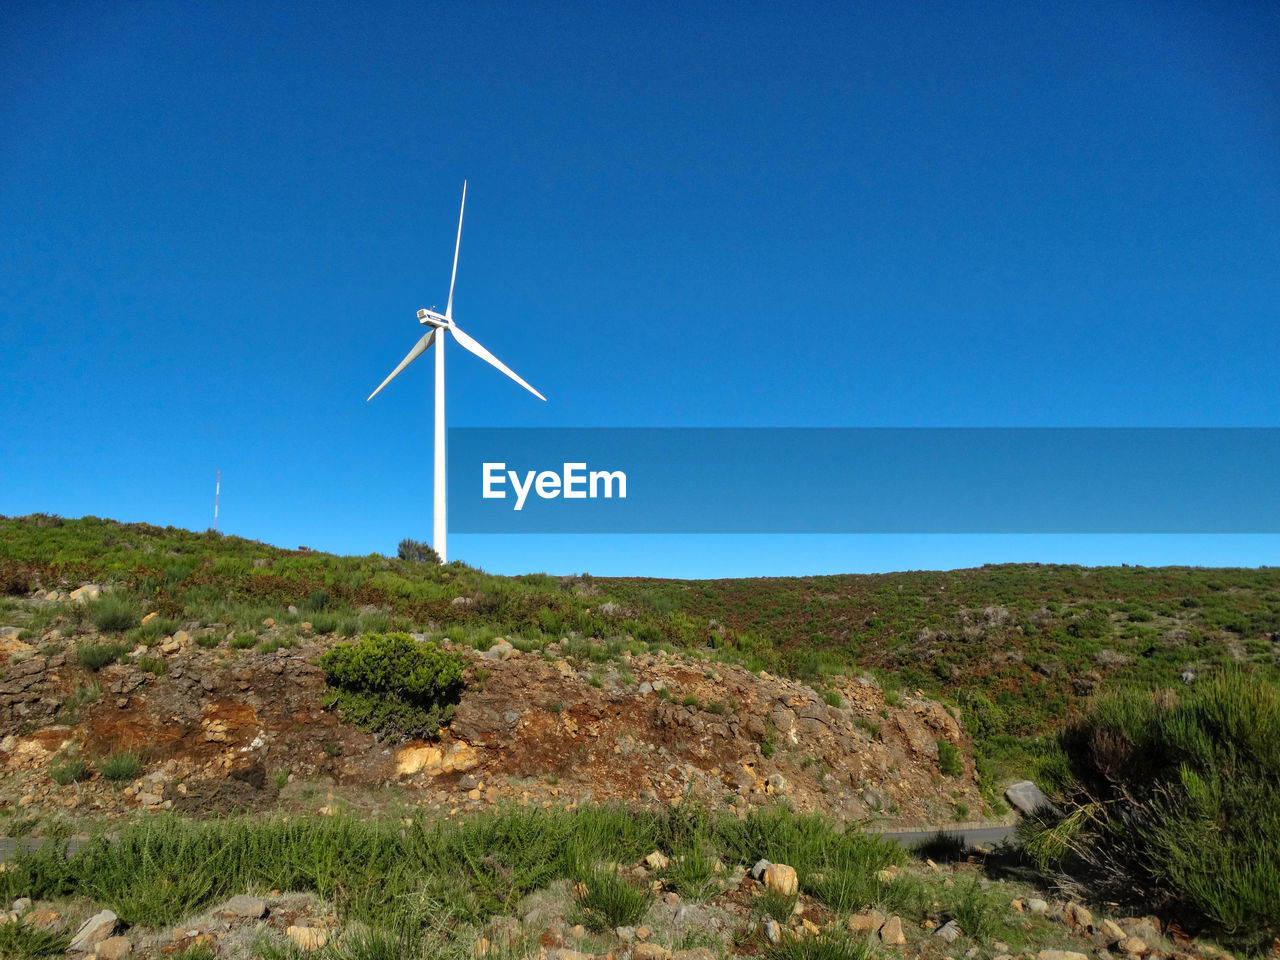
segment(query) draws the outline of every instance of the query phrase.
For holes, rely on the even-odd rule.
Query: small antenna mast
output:
[[[221,472],[219,468],[216,473],[215,490],[214,519],[213,528],[216,533],[218,524],[219,501],[220,493],[220,476]]]

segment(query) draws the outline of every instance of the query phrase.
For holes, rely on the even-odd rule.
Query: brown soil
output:
[[[961,776],[947,779],[938,771],[937,742],[944,739],[970,754],[962,728],[940,704],[916,697],[891,707],[874,681],[835,679],[842,707],[831,707],[815,691],[793,681],[673,655],[648,654],[602,663],[561,658],[560,648],[493,659],[460,647],[471,660],[463,699],[437,745],[453,760],[405,766],[421,743],[380,743],[320,706],[325,680],[313,661],[337,638],[314,636],[271,653],[200,647],[193,641],[206,631],[193,627],[172,645],[160,677],[125,661],[91,674],[76,664],[72,637],[61,652],[16,663],[0,681],[0,806],[19,805],[33,813],[60,808],[114,815],[138,809],[172,809],[197,816],[277,807],[303,808],[342,803],[380,809],[394,785],[397,802],[452,811],[508,801],[545,806],[615,801],[633,805],[675,804],[688,795],[714,807],[743,809],[784,796],[801,811],[822,811],[842,819],[909,825],[949,821],[956,802],[982,810],[969,759]],[[54,761],[73,747],[94,767],[113,750],[135,750],[144,758],[144,773],[132,784],[112,785],[95,773],[88,782],[58,786],[48,776]],[[99,700],[72,713],[62,705],[77,687],[94,682],[103,689]]]

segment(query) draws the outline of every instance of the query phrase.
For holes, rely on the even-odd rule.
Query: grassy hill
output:
[[[1001,778],[1025,774],[1044,737],[1077,712],[1084,698],[1105,689],[1192,682],[1230,662],[1245,663],[1274,678],[1280,649],[1280,568],[1245,569],[1108,567],[1014,564],[953,571],[696,581],[533,574],[502,578],[458,562],[436,567],[377,554],[355,557],[283,549],[236,537],[86,517],[74,520],[36,515],[0,519],[0,594],[11,596],[37,590],[64,592],[86,582],[111,584],[110,601],[82,608],[51,602],[25,628],[31,638],[61,617],[88,616],[130,635],[163,632],[190,620],[249,628],[270,617],[285,626],[307,620],[319,632],[420,631],[485,647],[501,636],[513,637],[530,650],[564,638],[603,637],[608,648],[678,649],[805,681],[819,688],[834,674],[871,671],[887,690],[920,691],[953,705],[974,740],[981,777],[993,793]],[[150,609],[161,615],[145,627],[137,622]]]

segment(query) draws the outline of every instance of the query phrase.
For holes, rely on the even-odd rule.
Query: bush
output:
[[[58,784],[63,786],[88,779],[92,772],[81,758],[73,750],[56,761],[50,768],[50,777]]]
[[[141,759],[137,753],[132,751],[114,751],[99,764],[99,771],[105,779],[115,783],[130,781],[136,778],[141,771],[142,767]]]
[[[139,626],[140,618],[137,606],[132,599],[114,592],[102,593],[98,600],[89,601],[86,605],[86,613],[89,619],[100,632],[120,633]]]
[[[438,553],[427,543],[406,538],[401,541],[398,546],[397,554],[400,559],[416,563],[424,563],[434,565],[439,565],[441,561]]]
[[[937,740],[938,757],[938,766],[941,773],[945,776],[954,778],[963,775],[963,765],[959,749],[947,741],[941,739]]]
[[[1257,677],[1230,669],[1189,691],[1118,692],[1101,699],[1060,737],[1069,772],[1058,798],[1065,814],[1031,841],[1028,849],[1046,864],[1052,861],[1111,899],[1140,897],[1147,906],[1210,922],[1226,938],[1258,953],[1280,930],[1280,687]]]
[[[573,918],[594,932],[603,932],[621,926],[633,926],[640,922],[647,912],[654,896],[651,888],[621,878],[616,872],[597,869],[589,872],[583,879],[585,890],[576,907]]]
[[[319,663],[332,690],[325,700],[327,706],[336,706],[346,720],[376,735],[400,739],[434,736],[451,715],[462,688],[463,658],[440,650],[432,642],[418,643],[405,633],[379,634],[370,633],[353,642],[338,643],[321,657]]]
[[[90,642],[77,645],[77,658],[81,665],[91,671],[96,672],[105,666],[116,661],[119,657],[128,652],[128,645],[120,643],[99,643]]]

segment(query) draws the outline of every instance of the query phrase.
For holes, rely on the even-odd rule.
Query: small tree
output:
[[[424,542],[406,538],[401,541],[398,546],[398,557],[403,560],[419,563],[426,563],[438,566],[442,561],[433,547]]]

